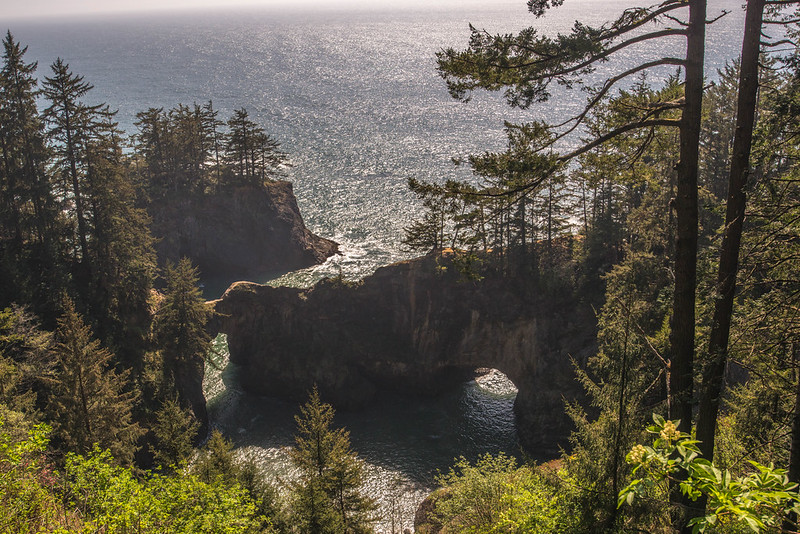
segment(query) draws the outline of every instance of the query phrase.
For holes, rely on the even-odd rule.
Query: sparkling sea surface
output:
[[[387,7],[339,8],[331,1],[325,9],[221,11],[6,21],[0,12],[0,25],[29,47],[26,59],[39,61],[39,77],[49,75],[49,65],[59,56],[95,86],[89,99],[119,108],[119,125],[132,134],[135,114],[146,109],[212,101],[224,120],[240,106],[280,142],[294,164],[289,172],[303,217],[310,230],[340,243],[342,253],[322,265],[273,279],[266,276],[253,281],[305,287],[324,276],[341,274],[350,279],[362,278],[381,266],[410,256],[401,245],[402,232],[422,211],[405,185],[409,177],[430,180],[471,177],[468,168],[454,166],[450,160],[478,152],[500,150],[505,146],[503,120],[522,122],[534,118],[558,119],[579,108],[586,94],[555,87],[551,101],[524,111],[509,109],[498,94],[477,93],[468,105],[451,100],[435,69],[435,52],[445,47],[465,47],[470,23],[494,33],[514,32],[533,24],[548,34],[567,31],[576,19],[592,24],[602,23],[633,3],[619,0],[570,0],[538,21],[527,13],[524,0],[500,0],[450,9],[431,7],[409,9]],[[415,507],[433,485],[437,470],[446,470],[460,454],[474,460],[481,452],[519,453],[512,409],[516,389],[501,376],[491,373],[432,400],[416,400],[388,394],[362,413],[337,412],[336,423],[348,427],[354,448],[366,462],[369,474],[368,491],[381,500],[381,532],[412,527]],[[285,451],[293,442],[295,403],[246,395],[237,388],[236,367],[227,363],[225,338],[218,338],[221,372],[209,367],[206,385],[212,422],[234,441],[240,454],[256,458],[270,476],[280,482],[293,476]],[[710,17],[727,8],[731,13],[710,27],[706,61],[708,78],[739,52],[743,21],[740,0],[709,1]],[[657,48],[635,47],[598,69],[596,77],[662,54],[682,54],[680,40],[657,42]],[[648,78],[655,83],[674,71],[662,68]],[[216,297],[225,287],[214,287],[209,297]]]

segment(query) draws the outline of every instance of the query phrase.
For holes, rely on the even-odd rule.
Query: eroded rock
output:
[[[557,454],[559,444],[564,446],[571,426],[564,412],[564,401],[577,398],[582,391],[576,380],[572,361],[582,366],[595,349],[596,321],[592,308],[566,287],[543,292],[509,278],[487,278],[477,282],[465,281],[444,258],[431,256],[384,267],[357,284],[327,279],[308,289],[279,288],[237,282],[214,304],[218,315],[215,329],[227,334],[232,361],[242,366],[242,387],[256,394],[303,399],[316,383],[326,401],[348,409],[365,405],[382,388],[390,387],[419,394],[434,394],[480,367],[496,368],[508,376],[519,389],[515,406],[521,440],[530,449]]]
[[[211,195],[171,198],[155,202],[148,208],[152,221],[152,233],[159,241],[156,247],[160,265],[168,261],[177,262],[183,255],[189,258],[199,267],[203,277],[235,279],[270,273],[282,273],[318,264],[337,252],[339,246],[332,241],[317,236],[306,228],[299,211],[291,183],[277,180],[262,187],[248,186],[227,189]]]

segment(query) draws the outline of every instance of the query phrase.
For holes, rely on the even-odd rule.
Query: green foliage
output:
[[[97,335],[107,347],[112,348],[125,367],[139,368],[149,322],[147,301],[155,271],[155,258],[148,217],[143,209],[135,205],[137,194],[126,165],[121,142],[122,136],[114,119],[116,113],[105,104],[87,105],[84,100],[93,86],[71,70],[60,58],[51,65],[52,77],[45,78],[42,92],[48,104],[43,114],[48,126],[48,140],[53,152],[52,169],[65,189],[59,191],[69,231],[61,239],[69,242],[69,253],[62,266],[72,274],[80,308],[88,311],[88,319]]]
[[[17,306],[0,310],[0,409],[6,409],[33,416],[37,410],[37,392],[46,388],[46,381],[53,376],[53,342],[51,333],[42,330],[33,316]]]
[[[363,466],[350,447],[349,434],[345,429],[332,429],[334,410],[330,405],[322,403],[318,391],[314,388],[307,403],[301,406],[301,414],[295,417],[298,428],[295,447],[289,451],[292,462],[300,471],[300,480],[293,487],[292,510],[297,531],[312,534],[356,534],[372,532],[373,514],[376,507],[375,502],[359,493],[365,477]]]
[[[187,408],[191,408],[197,418],[202,420],[205,416],[196,404],[198,398],[203,392],[196,391],[197,385],[187,378],[197,374],[196,369],[203,366],[205,359],[212,347],[211,338],[205,327],[212,312],[206,303],[198,287],[199,279],[198,271],[187,258],[182,258],[177,265],[167,264],[165,276],[167,286],[164,293],[164,298],[157,310],[154,321],[154,331],[156,342],[161,354],[163,363],[164,382],[168,391],[176,390],[180,406]]]
[[[137,114],[138,133],[135,137],[137,153],[143,164],[142,173],[150,196],[154,199],[171,198],[176,195],[207,194],[224,187],[246,185],[261,186],[283,174],[283,168],[289,165],[287,155],[279,149],[279,143],[265,132],[263,128],[251,121],[245,108],[235,110],[233,116],[225,123],[217,119],[218,114],[210,101],[202,106],[195,103],[192,107],[182,104],[168,111],[161,108],[152,108]],[[227,132],[220,130],[223,125],[229,126]]]
[[[521,125],[506,124],[508,147],[507,151],[469,156],[469,163],[478,179],[476,184],[449,181],[442,185],[409,180],[409,187],[421,200],[426,210],[423,219],[405,228],[404,244],[414,250],[452,253],[456,262],[464,259],[468,264],[479,254],[488,260],[487,265],[503,272],[519,272],[526,275],[537,272],[541,262],[549,266],[553,256],[554,240],[566,234],[570,227],[561,164],[554,155],[538,153],[535,147],[547,141],[549,134],[539,123]],[[470,277],[480,274],[464,270]]]
[[[210,191],[219,180],[221,170],[220,153],[223,135],[218,129],[223,123],[217,119],[218,114],[210,101],[201,106],[195,103],[192,107],[181,104],[167,112],[162,108],[151,108],[137,114],[137,125],[139,132],[134,139],[137,152],[143,163],[142,172],[151,198],[158,199],[176,194],[204,194]]]
[[[261,514],[247,490],[236,483],[204,482],[194,475],[178,473],[169,476],[147,473],[140,475],[131,468],[121,467],[108,450],[102,450],[95,445],[87,455],[67,454],[63,473],[58,472],[45,460],[49,428],[45,425],[28,426],[27,432],[21,434],[0,420],[0,531],[11,534],[42,532],[90,532],[185,533],[273,533],[270,520]]]
[[[19,429],[9,428],[4,420],[0,418],[0,531],[9,534],[42,532],[54,530],[61,518],[57,500],[53,492],[54,481],[51,469],[45,458],[49,429],[46,425],[38,425],[26,428],[24,434],[20,435]]]
[[[164,293],[164,299],[157,313],[154,327],[157,340],[162,349],[167,367],[173,372],[175,366],[204,357],[209,351],[211,340],[209,334],[204,330],[211,313],[203,298],[199,288],[199,273],[188,258],[182,258],[177,265],[171,264],[167,265],[165,276],[167,286]]]
[[[506,99],[511,106],[525,108],[536,102],[545,102],[551,97],[549,86],[554,82],[568,87],[585,86],[585,75],[593,71],[594,66],[624,46],[631,33],[649,23],[663,21],[671,11],[681,6],[676,3],[667,3],[656,7],[627,9],[614,21],[600,27],[592,27],[576,22],[569,34],[559,34],[553,37],[540,34],[534,27],[526,28],[517,34],[493,35],[472,26],[468,49],[461,51],[447,49],[437,54],[439,71],[453,97],[465,101],[469,100],[471,92],[476,89],[492,91],[504,90]],[[535,15],[540,16],[548,6],[562,3],[532,0],[527,4]],[[636,72],[644,69],[632,69]]]
[[[189,468],[190,473],[201,481],[216,487],[221,486],[236,488],[242,488],[247,494],[263,524],[263,528],[268,530],[274,525],[279,527],[283,519],[282,503],[275,487],[267,481],[260,469],[254,462],[243,460],[236,455],[233,450],[233,444],[222,435],[218,430],[214,428],[207,442],[199,452],[196,459]]]
[[[256,513],[255,506],[245,490],[236,485],[209,484],[192,475],[175,476],[149,475],[143,479],[136,478],[131,470],[116,465],[111,453],[95,448],[88,456],[68,455],[66,463],[65,490],[70,507],[79,511],[96,530],[111,532],[163,532],[192,533],[196,532],[221,533],[261,532],[264,519]]]
[[[161,408],[156,414],[156,421],[152,428],[156,443],[151,449],[156,464],[169,469],[175,469],[184,467],[194,453],[193,445],[195,441],[199,425],[188,411],[182,409],[176,401],[168,400],[163,403]]]
[[[24,58],[27,49],[14,39],[9,30],[3,40],[3,62],[0,71],[0,308],[12,303],[29,304],[38,312],[53,312],[57,304],[58,289],[64,287],[65,277],[58,267],[63,245],[59,240],[62,227],[61,209],[54,182],[45,170],[50,156],[46,143],[44,124],[37,108],[38,83],[34,76],[37,66],[37,62],[27,63]]]
[[[64,303],[64,315],[58,320],[57,343],[54,350],[58,363],[53,382],[49,408],[55,428],[55,435],[66,450],[82,453],[90,451],[94,443],[112,450],[118,460],[128,462],[132,459],[135,443],[141,433],[139,426],[132,421],[132,410],[137,394],[126,391],[128,372],[118,373],[111,368],[112,354],[101,346],[99,341],[92,338],[91,331],[77,312],[71,300],[66,299]]]
[[[192,471],[202,480],[209,483],[219,481],[230,484],[237,479],[238,469],[233,452],[233,444],[228,440],[218,430],[214,428],[207,442],[201,451],[197,460],[192,466]]]
[[[449,472],[438,477],[436,481],[445,488],[435,502],[434,516],[442,526],[441,533],[504,534],[537,532],[560,533],[576,532],[577,522],[575,511],[542,474],[535,469],[527,466],[517,466],[516,460],[501,453],[497,456],[483,455],[474,466],[462,457]]]
[[[265,130],[249,119],[248,111],[242,108],[236,110],[227,123],[229,131],[225,137],[224,158],[229,165],[232,177],[230,180],[234,185],[247,184],[260,186],[273,179],[281,174],[281,167],[288,165],[287,155],[279,150],[279,143],[265,132]]]
[[[745,476],[733,476],[729,470],[719,468],[700,456],[697,440],[692,439],[690,435],[677,430],[677,422],[669,421],[658,415],[653,415],[654,424],[647,428],[647,432],[656,436],[652,446],[635,445],[625,459],[634,466],[633,475],[637,476],[619,495],[619,506],[632,503],[635,499],[650,498],[665,498],[669,491],[669,484],[677,484],[682,493],[694,501],[702,496],[708,499],[706,514],[689,521],[693,533],[707,532],[711,529],[722,530],[731,525],[741,524],[755,533],[779,529],[789,512],[800,513],[800,495],[797,490],[798,484],[789,480],[785,470],[750,462],[754,470]]]

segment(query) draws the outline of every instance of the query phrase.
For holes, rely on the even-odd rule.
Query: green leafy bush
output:
[[[140,480],[136,478],[130,469],[116,466],[109,452],[96,447],[88,456],[68,455],[66,462],[66,487],[69,505],[78,510],[96,528],[105,532],[236,533],[261,532],[265,519],[257,515],[255,504],[246,491],[237,484],[207,483],[192,475],[175,476],[149,475]]]
[[[438,481],[446,489],[436,501],[434,515],[437,521],[441,523],[443,533],[488,534],[506,534],[539,532],[558,533],[575,531],[574,514],[547,479],[532,466],[518,466],[516,460],[501,453],[497,456],[483,455],[474,466],[462,457],[447,474],[439,476]]]
[[[59,521],[58,504],[51,491],[54,480],[44,457],[49,429],[46,425],[37,425],[30,428],[25,439],[14,439],[16,432],[10,431],[0,418],[0,532],[12,534],[16,533],[39,532],[54,530]]]
[[[695,533],[707,532],[712,526],[717,532],[744,527],[753,532],[778,531],[790,512],[797,514],[800,510],[800,495],[797,490],[798,485],[790,481],[785,470],[750,462],[754,469],[751,473],[743,476],[733,476],[728,469],[721,469],[700,456],[697,440],[692,439],[690,435],[677,430],[678,422],[669,421],[658,415],[653,415],[654,425],[648,426],[647,431],[656,436],[652,446],[637,444],[628,454],[625,460],[634,465],[633,475],[637,476],[619,495],[619,506],[633,503],[634,499],[651,498],[665,498],[670,485],[677,484],[683,494],[695,501],[704,495],[707,499],[706,515],[692,519],[689,523]]]

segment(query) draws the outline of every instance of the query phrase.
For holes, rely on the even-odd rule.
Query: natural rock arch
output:
[[[507,278],[487,278],[479,282],[465,281],[445,259],[433,256],[383,267],[360,283],[326,279],[310,289],[277,288],[242,282],[233,285],[214,305],[218,315],[213,329],[227,334],[232,361],[242,367],[242,386],[256,394],[303,398],[315,383],[326,399],[339,406],[352,408],[367,403],[383,387],[433,395],[462,375],[454,370],[494,367],[508,376],[518,388],[515,410],[522,444],[535,451],[556,453],[571,427],[564,411],[564,401],[579,398],[581,391],[575,377],[574,362],[581,366],[595,349],[596,321],[591,307],[567,287],[544,294]]]

